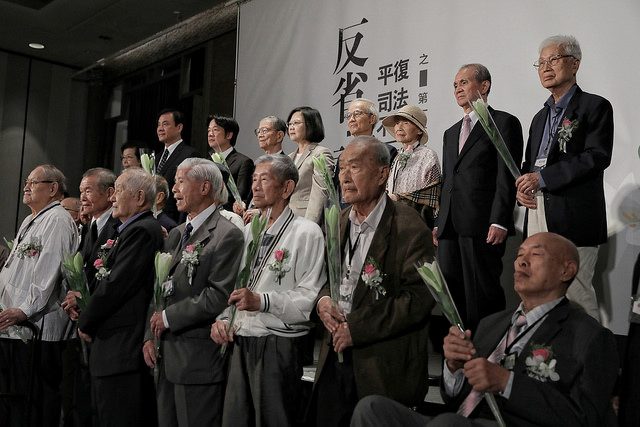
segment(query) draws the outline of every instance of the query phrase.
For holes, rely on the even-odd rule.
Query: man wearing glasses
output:
[[[31,334],[24,326],[15,326],[26,321],[33,323],[41,333],[40,352],[40,362],[34,366],[38,387],[36,403],[26,411],[22,401],[0,400],[0,424],[8,426],[57,426],[60,418],[62,367],[62,353],[65,343],[64,339],[69,320],[60,305],[63,296],[61,268],[63,260],[75,252],[78,245],[78,231],[71,217],[61,205],[59,201],[66,190],[65,178],[62,172],[52,165],[39,165],[28,175],[23,190],[23,203],[31,208],[31,213],[22,223],[13,244],[8,260],[0,272],[0,362],[0,391],[5,392],[10,390],[25,395],[27,391],[27,374],[30,368],[30,350],[24,340],[31,340]]]
[[[610,102],[599,96],[583,92],[576,82],[576,76],[581,60],[581,49],[575,37],[558,35],[546,38],[539,47],[539,59],[534,64],[543,87],[550,91],[551,95],[532,121],[522,169],[523,175],[516,181],[518,202],[527,208],[525,220],[525,237],[543,231],[555,232],[571,240],[578,248],[580,256],[580,267],[574,283],[566,293],[569,299],[583,306],[592,317],[599,319],[598,305],[592,282],[599,246],[607,241],[606,209],[603,182],[603,172],[610,164],[613,145],[613,111]]]

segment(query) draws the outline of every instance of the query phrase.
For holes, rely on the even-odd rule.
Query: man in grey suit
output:
[[[514,265],[514,288],[522,300],[516,311],[509,310],[491,315],[480,322],[472,340],[470,330],[463,333],[453,326],[444,342],[445,366],[443,370],[444,388],[443,397],[451,403],[452,409],[459,408],[457,413],[446,413],[429,419],[393,401],[377,396],[367,398],[358,403],[351,426],[397,425],[408,426],[497,426],[482,395],[487,392],[493,393],[507,426],[607,426],[613,415],[610,400],[618,369],[618,358],[613,334],[593,319],[580,307],[568,301],[566,297],[567,288],[572,284],[579,267],[579,255],[575,245],[565,238],[553,233],[538,233],[528,238],[520,247]]]
[[[173,291],[166,299],[166,309],[152,313],[143,350],[146,365],[153,368],[158,363],[159,373],[157,386],[159,426],[220,426],[224,392],[225,364],[218,345],[209,339],[210,326],[217,316],[227,305],[227,299],[234,285],[243,248],[243,236],[239,229],[219,214],[220,206],[226,202],[228,195],[219,169],[212,161],[196,158],[187,158],[178,166],[173,190],[179,211],[188,213],[187,222],[172,230],[165,244],[165,249],[173,254],[170,271]],[[160,357],[156,358],[156,351],[152,335],[160,339]],[[185,256],[189,253],[198,260],[189,264]]]

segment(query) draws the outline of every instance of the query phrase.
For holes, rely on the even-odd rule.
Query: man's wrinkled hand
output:
[[[155,368],[157,360],[156,349],[153,340],[147,340],[143,345],[142,351],[145,363],[149,368]]]
[[[219,320],[212,324],[210,336],[213,341],[217,344],[221,345],[233,342],[234,330],[227,331],[228,326],[228,322],[223,320]]]
[[[329,333],[334,334],[337,330],[341,323],[345,322],[346,319],[334,302],[328,297],[322,297],[317,304],[317,312],[320,319]]]
[[[471,331],[467,330],[463,333],[455,326],[451,326],[449,330],[449,334],[445,337],[443,347],[445,360],[450,371],[454,372],[463,367],[466,362],[472,359],[475,355],[476,351],[470,339],[471,335]]]
[[[230,305],[235,305],[238,310],[253,311],[260,311],[260,295],[251,291],[247,288],[241,288],[233,291],[230,296],[228,303]]]
[[[509,379],[510,373],[508,370],[497,364],[489,361],[485,358],[476,358],[469,361],[464,364],[464,374],[472,388],[479,392],[501,392],[505,390]]]

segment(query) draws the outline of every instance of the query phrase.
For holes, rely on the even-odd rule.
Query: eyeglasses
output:
[[[305,123],[302,121],[292,121],[292,122],[287,123],[288,127],[293,127],[298,126]]]
[[[344,120],[348,120],[352,117],[355,119],[362,115],[371,115],[371,113],[359,110],[355,110],[354,112],[346,113],[344,117],[346,119]]]
[[[43,183],[53,183],[57,181],[49,180],[25,180],[24,182],[24,186],[27,187],[27,186],[31,187],[38,184]]]
[[[258,128],[254,130],[254,134],[257,136],[266,134],[269,132],[275,130],[271,128]]]
[[[534,62],[533,66],[537,69],[543,67],[547,64],[548,64],[552,67],[556,66],[561,59],[564,58],[569,57],[576,58],[572,55],[554,55],[546,60],[540,59],[538,61]]]

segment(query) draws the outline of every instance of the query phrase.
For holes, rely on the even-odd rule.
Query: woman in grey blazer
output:
[[[289,154],[298,169],[299,179],[294,192],[291,197],[289,205],[295,214],[320,224],[323,218],[322,214],[327,197],[327,193],[319,171],[315,170],[312,158],[324,155],[328,168],[333,171],[335,162],[329,148],[319,145],[324,138],[324,129],[320,113],[316,109],[309,107],[297,107],[290,112],[287,120],[289,137],[297,146],[297,150]]]

